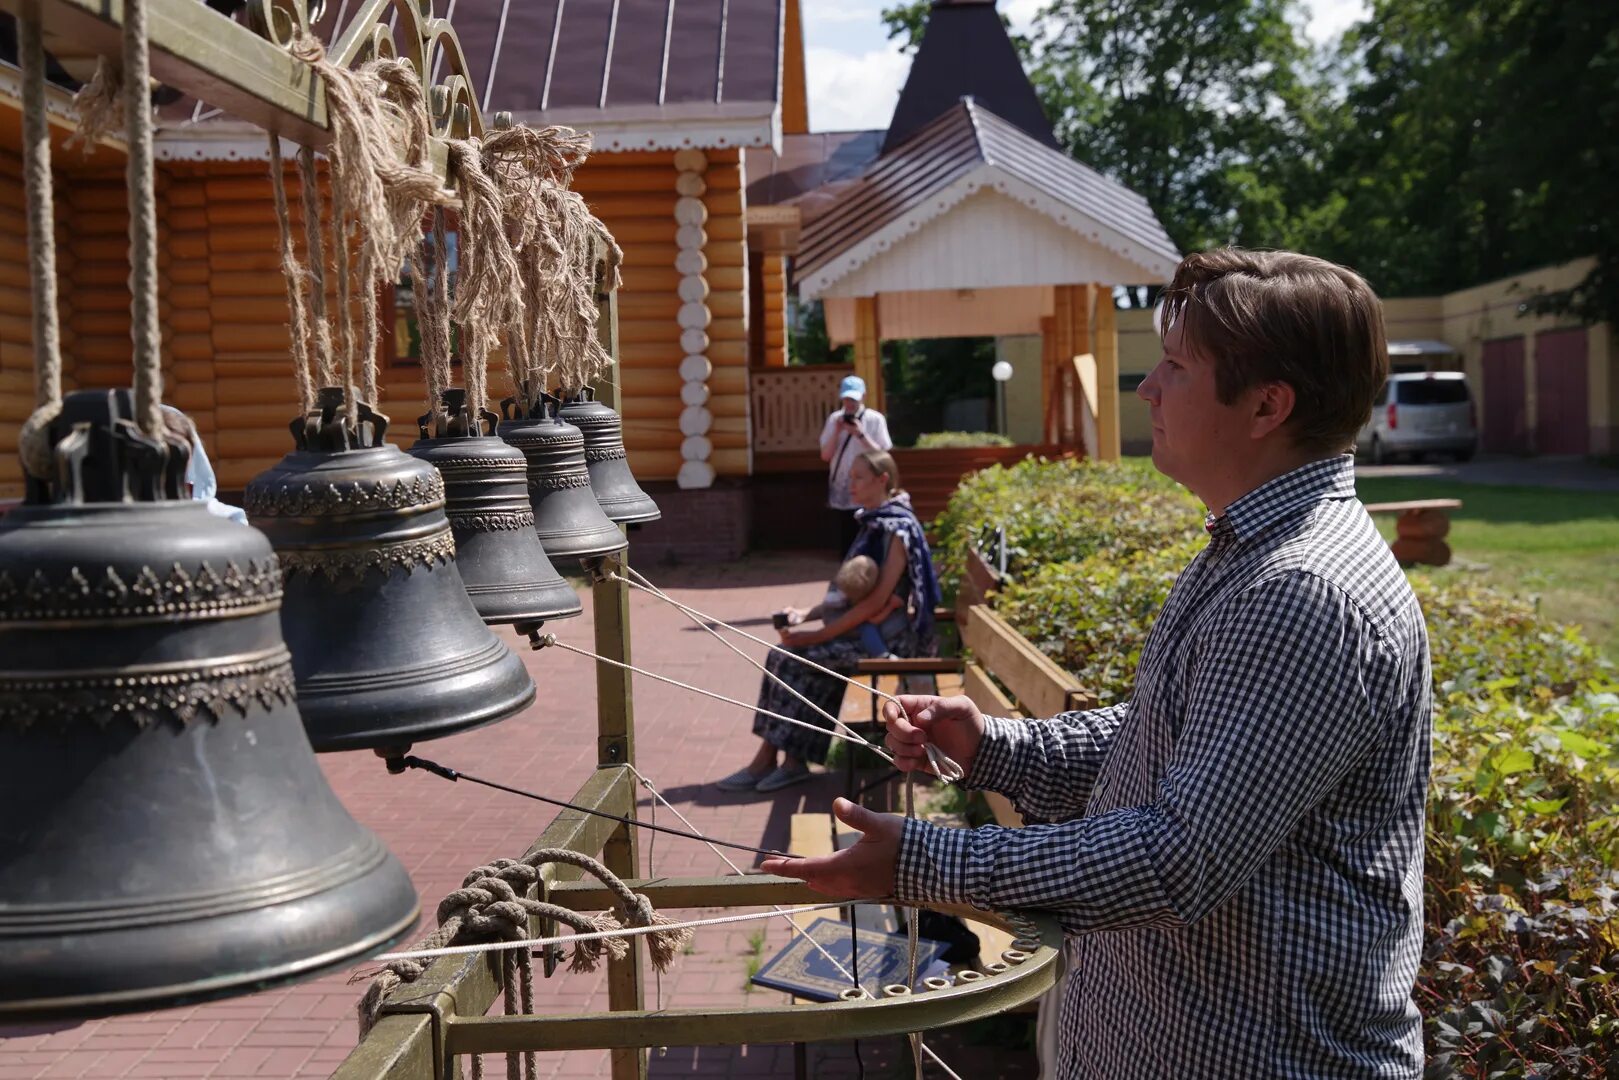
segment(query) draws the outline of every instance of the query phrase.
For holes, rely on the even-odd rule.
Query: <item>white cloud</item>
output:
[[[1305,33],[1317,44],[1323,43],[1340,34],[1355,22],[1365,19],[1369,13],[1369,6],[1366,0],[1304,0],[1304,6],[1308,14]]]
[[[809,47],[806,51],[810,127],[815,131],[887,129],[909,68],[909,59],[896,48],[849,53],[823,47]]]

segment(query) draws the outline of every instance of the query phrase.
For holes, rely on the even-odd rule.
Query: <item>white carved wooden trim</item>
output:
[[[818,450],[821,431],[828,415],[837,404],[839,382],[854,370],[845,364],[751,370],[749,377],[753,448],[756,453],[792,452]]]
[[[707,241],[706,231],[707,209],[701,198],[706,191],[707,158],[700,149],[685,149],[674,154],[677,199],[674,214],[678,226],[676,267],[682,276],[677,290],[682,302],[677,315],[681,346],[685,354],[679,369],[683,382],[681,396],[684,406],[679,418],[682,462],[676,480],[681,489],[706,488],[713,484],[716,474],[710,460],[714,447],[707,436],[714,420],[707,406],[709,391],[706,383],[713,367],[706,354],[709,343],[707,329],[713,316],[706,302],[710,289],[704,276],[708,263],[703,251]]]

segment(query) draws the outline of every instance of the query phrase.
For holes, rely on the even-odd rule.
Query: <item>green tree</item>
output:
[[[1525,299],[1531,306],[1574,313],[1589,320],[1619,318],[1619,209],[1610,193],[1619,168],[1619,6],[1608,0],[1375,0],[1369,18],[1346,35],[1343,60],[1351,74],[1341,138],[1328,167],[1338,182],[1339,212],[1312,240],[1322,254],[1357,265],[1386,294],[1444,292],[1543,265],[1595,254],[1598,266],[1575,290]]]

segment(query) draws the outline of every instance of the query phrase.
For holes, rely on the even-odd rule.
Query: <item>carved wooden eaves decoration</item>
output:
[[[152,78],[293,141],[320,148],[330,140],[324,89],[312,69],[289,52],[292,41],[319,20],[320,8],[301,0],[248,0],[249,26],[236,22],[197,0],[147,0]],[[364,0],[327,54],[334,63],[353,67],[375,56],[405,57],[430,84],[427,95],[434,145],[431,162],[442,175],[445,156],[441,139],[482,136],[484,123],[458,38],[448,20],[435,16],[433,0]],[[60,56],[120,55],[124,0],[41,0],[46,50]],[[17,14],[18,0],[0,0],[0,8]]]

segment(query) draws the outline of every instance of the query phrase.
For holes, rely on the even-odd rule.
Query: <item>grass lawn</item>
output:
[[[1486,582],[1514,592],[1538,596],[1542,611],[1558,621],[1578,623],[1609,658],[1619,663],[1619,494],[1529,488],[1484,486],[1418,478],[1362,478],[1357,479],[1358,494],[1367,503],[1434,498],[1459,498],[1464,507],[1452,513],[1452,527],[1448,540],[1456,560],[1450,567],[1428,570],[1437,574],[1476,573]],[[1376,515],[1379,526],[1391,538],[1394,531],[1394,515]]]

